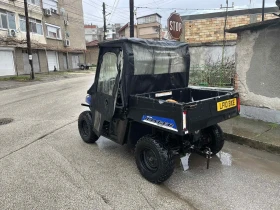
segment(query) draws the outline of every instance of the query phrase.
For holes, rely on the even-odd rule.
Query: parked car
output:
[[[86,63],[88,64],[84,63],[78,63],[78,65],[81,70],[88,69],[90,69],[88,68],[92,65],[88,63]]]

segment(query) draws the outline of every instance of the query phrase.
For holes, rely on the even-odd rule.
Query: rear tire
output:
[[[205,134],[207,134],[209,137],[209,142],[206,146],[210,148],[212,153],[214,155],[221,151],[224,145],[224,142],[225,140],[223,132],[219,125],[214,125],[209,127],[204,130]]]
[[[174,162],[172,153],[166,148],[164,146],[160,141],[150,135],[148,135],[143,137],[137,142],[135,152],[136,163],[139,170],[142,176],[149,181],[156,184],[159,184],[167,180],[172,174],[174,170]]]
[[[84,142],[89,143],[89,144],[94,143],[98,140],[98,136],[95,134],[92,128],[93,124],[92,123],[92,119],[91,112],[89,111],[85,111],[81,113],[78,119],[78,127],[80,135]]]

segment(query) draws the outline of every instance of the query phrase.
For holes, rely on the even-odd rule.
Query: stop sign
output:
[[[179,14],[177,13],[172,13],[168,19],[167,21],[168,29],[169,33],[173,39],[180,39],[180,37],[182,33],[182,20]]]

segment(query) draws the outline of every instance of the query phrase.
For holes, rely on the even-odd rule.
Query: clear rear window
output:
[[[134,61],[134,65],[135,69],[134,71],[134,75],[160,74],[174,73],[179,72],[186,72],[186,64],[185,59],[186,53],[182,50],[186,48],[180,49],[167,49],[161,48],[147,47],[140,45],[133,45]]]

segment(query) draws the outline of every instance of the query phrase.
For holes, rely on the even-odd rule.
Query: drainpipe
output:
[[[45,50],[47,63],[47,65],[48,75],[50,73],[49,68],[48,62],[47,51],[46,47],[44,48]]]

